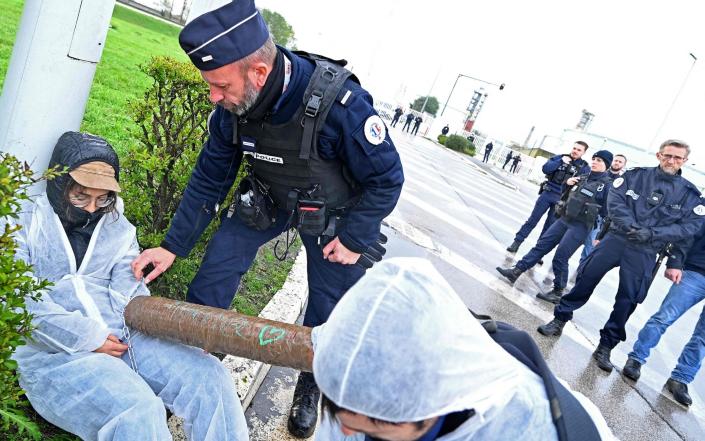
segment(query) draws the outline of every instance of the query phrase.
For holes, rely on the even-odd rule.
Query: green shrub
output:
[[[446,147],[456,151],[463,152],[469,148],[470,142],[465,138],[461,136],[457,135],[450,135],[446,141],[445,145]]]
[[[31,333],[31,316],[26,309],[26,297],[38,301],[42,291],[50,285],[47,281],[34,279],[31,275],[32,268],[22,260],[15,260],[16,243],[12,235],[22,227],[18,225],[12,225],[6,221],[17,218],[22,200],[27,200],[28,187],[34,182],[32,172],[27,165],[21,164],[14,156],[0,152],[0,223],[2,227],[0,234],[0,429],[6,434],[14,433],[13,439],[40,439],[42,435],[37,425],[26,416],[24,409],[27,403],[19,386],[16,370],[18,364],[10,358],[17,347],[24,344]],[[45,177],[54,177],[56,172],[46,172]]]
[[[181,199],[199,152],[207,136],[207,118],[213,107],[209,100],[209,90],[199,73],[189,62],[183,62],[167,57],[155,57],[145,65],[140,66],[141,71],[152,79],[152,86],[145,92],[142,100],[130,102],[130,113],[137,126],[135,136],[139,143],[130,144],[122,155],[122,195],[125,199],[126,215],[136,226],[138,239],[142,248],[158,247],[167,230]],[[211,224],[188,258],[176,259],[172,268],[150,283],[150,288],[154,294],[176,299],[184,299],[186,288],[195,274],[205,250],[205,245],[215,228]]]
[[[438,141],[441,145],[445,145],[446,141],[448,137],[445,135],[441,135],[443,134],[439,135],[438,136]]]

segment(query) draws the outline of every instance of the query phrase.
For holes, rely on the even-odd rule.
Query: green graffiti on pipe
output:
[[[270,325],[265,325],[261,330],[259,334],[259,342],[260,346],[265,346],[269,344],[273,343],[281,339],[285,336],[286,332],[284,329],[274,327]]]

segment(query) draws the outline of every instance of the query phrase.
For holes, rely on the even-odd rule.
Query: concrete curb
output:
[[[305,306],[308,294],[306,270],[306,249],[302,246],[291,270],[283,286],[272,298],[259,315],[259,317],[289,323],[294,323]],[[269,370],[271,365],[258,361],[227,355],[223,360],[224,366],[230,371],[244,410],[248,408]],[[183,420],[173,415],[169,420],[168,425],[175,441],[187,440],[183,428]]]

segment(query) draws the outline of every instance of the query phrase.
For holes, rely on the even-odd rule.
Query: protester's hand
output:
[[[682,270],[678,269],[670,268],[665,271],[664,275],[667,279],[676,284],[679,284],[682,279]]]
[[[628,240],[638,243],[644,243],[649,241],[652,237],[652,231],[648,228],[633,228],[628,231],[626,235]]]
[[[572,186],[576,184],[580,179],[579,177],[571,177],[566,180],[566,183],[568,186]]]
[[[570,156],[565,155],[561,157],[562,161],[566,164],[570,164],[572,160],[570,157]]]
[[[147,265],[151,264],[155,267],[151,272],[144,277],[144,282],[147,284],[153,280],[169,268],[173,263],[177,255],[161,247],[144,250],[131,264],[131,267],[133,271],[134,275],[137,280],[141,280],[143,275],[143,270]]]
[[[339,263],[347,265],[351,264],[355,264],[360,257],[360,254],[353,252],[345,247],[340,241],[337,236],[323,248],[323,258],[331,262]]]
[[[124,352],[128,349],[128,346],[120,341],[116,336],[110,334],[105,341],[102,346],[92,352],[100,353],[104,353],[116,357],[121,357]]]

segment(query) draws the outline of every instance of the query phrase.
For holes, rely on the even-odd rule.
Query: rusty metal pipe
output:
[[[125,309],[125,320],[129,327],[149,335],[198,347],[210,352],[219,352],[261,361],[268,364],[288,367],[310,372],[312,368],[313,352],[311,340],[311,328],[254,317],[247,316],[231,311],[158,297],[140,296],[131,300]]]

